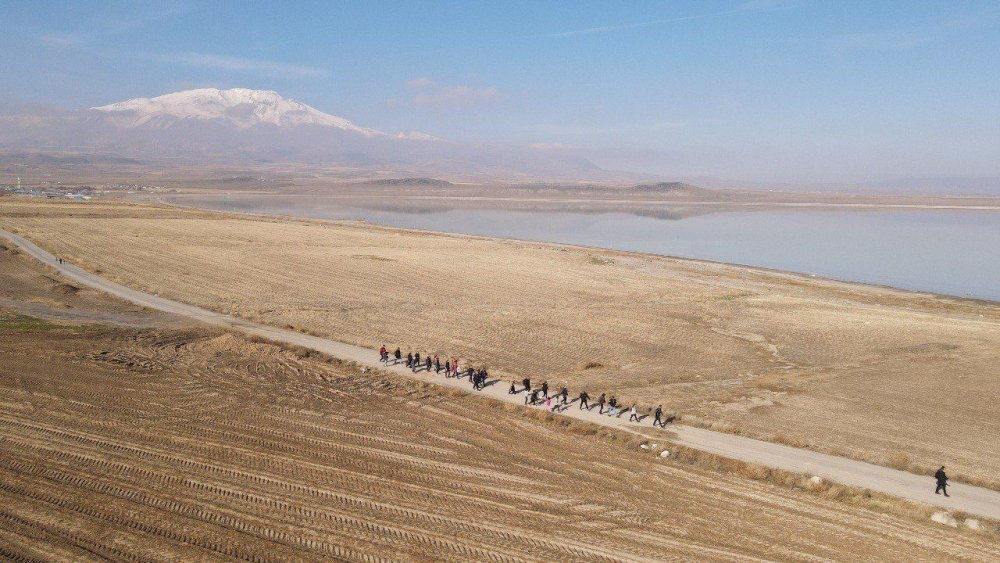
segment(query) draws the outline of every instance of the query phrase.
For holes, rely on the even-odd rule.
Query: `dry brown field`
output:
[[[219,311],[373,348],[383,343],[409,350],[455,355],[489,367],[494,374],[531,378],[596,394],[604,391],[643,405],[663,404],[686,420],[884,464],[928,470],[944,463],[956,476],[997,487],[1000,479],[994,456],[1000,449],[1000,308],[994,304],[836,282],[743,267],[574,247],[404,231],[361,224],[255,218],[144,205],[40,202],[9,198],[0,200],[0,226],[24,234],[59,256],[127,285]]]
[[[923,520],[877,512],[816,494],[673,462],[642,452],[619,434],[593,434],[581,423],[565,425],[481,399],[351,367],[169,319],[53,279],[25,257],[0,248],[0,282],[5,300],[0,313],[0,558],[7,560],[358,560],[669,560],[786,560],[823,559],[976,560],[1000,557],[993,533],[948,528]],[[44,318],[19,314],[28,307]]]

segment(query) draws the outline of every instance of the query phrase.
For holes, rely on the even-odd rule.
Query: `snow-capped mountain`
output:
[[[412,176],[431,176],[443,173],[575,178],[590,176],[602,172],[584,157],[563,151],[536,150],[531,148],[453,143],[419,131],[388,133],[363,127],[272,91],[245,89],[196,89],[147,98],[137,98],[82,110],[53,111],[49,109],[0,115],[0,151],[13,149],[52,152],[64,151],[89,152],[153,161],[164,158],[203,162],[274,162],[330,164],[350,167],[401,170]]]
[[[219,120],[243,129],[265,124],[280,126],[316,125],[336,128],[368,136],[385,135],[381,132],[358,126],[346,119],[325,113],[296,100],[287,99],[272,91],[237,88],[223,90],[212,88],[205,88],[172,93],[150,98],[135,98],[113,104],[91,108],[91,110],[105,113],[118,124],[128,127],[148,126],[161,127],[169,126],[179,120]],[[413,135],[405,138],[418,139],[425,138]]]

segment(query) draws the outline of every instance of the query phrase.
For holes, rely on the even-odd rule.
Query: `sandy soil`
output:
[[[647,404],[663,403],[686,418],[887,464],[948,465],[955,473],[1000,483],[992,455],[1000,446],[995,405],[1000,397],[1000,313],[995,305],[819,280],[746,268],[558,246],[417,233],[359,225],[254,219],[173,209],[102,204],[50,204],[6,199],[0,205],[2,226],[23,233],[50,250],[116,281],[191,303],[281,326],[290,325],[341,341],[373,347],[384,342],[422,351],[455,354],[486,364],[496,373],[523,374],[595,393],[606,391]]]
[[[48,323],[2,311],[0,321],[0,555],[4,559],[296,559],[619,560],[709,559],[734,560],[870,559],[889,556],[912,560],[972,560],[1000,557],[992,536],[878,513],[813,494],[661,460],[611,436],[590,435],[588,428],[555,424],[514,409],[390,376],[363,375],[354,369],[204,328],[149,329]],[[0,275],[9,276],[33,269],[20,256],[0,253]],[[96,295],[98,308],[117,310],[130,307]],[[13,301],[24,301],[41,289],[3,293]],[[56,303],[73,300],[60,293]]]

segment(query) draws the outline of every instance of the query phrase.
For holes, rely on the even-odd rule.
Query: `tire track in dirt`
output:
[[[227,335],[113,331],[95,335],[6,334],[0,345],[0,400],[18,407],[0,411],[0,538],[10,558],[40,558],[36,545],[68,559],[148,560],[153,559],[342,560],[625,561],[684,559],[791,560],[894,557],[901,560],[973,559],[975,554],[1000,554],[976,535],[874,513],[806,493],[667,462],[624,444],[620,435],[586,436],[518,408],[512,409],[406,379],[366,374],[348,366],[300,357],[279,348]],[[332,388],[345,393],[351,400],[326,401]],[[90,355],[94,348],[112,352],[115,362]],[[48,350],[41,357],[17,353],[41,346]]]

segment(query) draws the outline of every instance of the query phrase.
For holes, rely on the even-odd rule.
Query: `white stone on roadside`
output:
[[[670,452],[667,450],[665,450],[660,453],[660,457],[663,458],[667,458],[670,456]]]
[[[982,526],[981,522],[977,519],[966,519],[964,522],[965,526],[971,529],[976,530],[981,530]]]
[[[937,523],[953,527],[957,527],[958,523],[954,517],[949,513],[945,511],[937,511],[931,516],[931,520]]]
[[[647,449],[645,450],[651,449],[649,448],[651,447],[646,444],[642,444],[639,446],[643,449]]]
[[[817,476],[812,476],[809,480],[809,484],[812,486],[817,487],[821,486],[824,482],[824,481],[821,477]]]
[[[654,449],[658,447],[658,444],[657,443],[653,443],[651,447]]]

